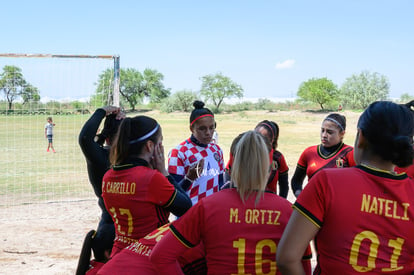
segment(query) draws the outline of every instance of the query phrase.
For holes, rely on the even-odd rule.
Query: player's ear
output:
[[[155,145],[153,141],[149,140],[145,143],[145,147],[148,152],[153,152],[154,148]]]
[[[355,145],[355,147],[361,148],[365,148],[367,144],[367,141],[364,135],[363,134],[362,130],[358,128],[357,131],[357,135]]]

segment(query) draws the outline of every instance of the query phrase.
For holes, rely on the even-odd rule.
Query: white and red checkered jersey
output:
[[[207,147],[200,146],[192,142],[190,138],[180,144],[170,152],[168,163],[168,173],[185,176],[189,168],[204,158],[204,165],[202,174],[193,182],[187,193],[192,201],[193,205],[197,203],[200,199],[210,195],[219,190],[219,175],[224,173],[224,168],[223,151],[217,144],[213,143],[208,144]]]

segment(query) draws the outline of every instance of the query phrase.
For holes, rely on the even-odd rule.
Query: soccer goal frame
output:
[[[87,98],[93,93],[93,84],[97,85],[100,73],[113,68],[113,75],[109,75],[110,86],[105,84],[108,89],[108,98],[103,94],[105,100],[99,101],[105,104],[120,106],[119,90],[120,86],[120,55],[76,55],[56,54],[0,53],[1,63],[12,66],[23,63],[31,69],[27,75],[33,77],[33,69],[41,72],[39,83],[52,86],[50,82],[54,82],[51,76],[54,71],[58,71],[57,87],[53,86],[53,90],[60,99],[51,98],[45,103],[28,103],[21,107],[22,103],[16,101],[11,111],[5,106],[7,100],[2,97],[2,103],[4,107],[0,108],[0,153],[2,157],[0,161],[0,210],[7,212],[8,216],[0,216],[0,223],[4,220],[43,218],[48,219],[65,219],[64,211],[60,217],[51,214],[58,204],[66,207],[71,204],[87,200],[98,209],[97,200],[89,180],[84,156],[80,149],[78,141],[80,130],[96,109],[103,106],[85,102],[78,98],[67,100],[63,96],[70,96],[70,92],[81,90],[81,94]],[[53,121],[56,125],[53,131],[53,143],[56,153],[48,149],[48,140],[45,136],[45,125],[49,116],[53,117]],[[79,72],[92,74],[85,76],[88,84],[84,84],[83,74],[79,78]],[[72,86],[67,94],[64,89],[67,81]],[[24,68],[21,73],[26,76],[26,72]],[[101,59],[98,63],[91,59]],[[39,88],[40,93],[43,97],[42,88]]]
[[[113,106],[119,106],[120,102],[119,101],[120,75],[120,55],[79,55],[57,54],[30,54],[22,53],[24,54],[16,53],[0,53],[0,57],[21,58],[70,58],[77,59],[75,58],[84,59],[113,59],[114,63],[113,67],[114,69],[114,73],[113,77],[114,85],[112,94],[108,95],[112,98],[108,98],[108,102],[112,102]]]

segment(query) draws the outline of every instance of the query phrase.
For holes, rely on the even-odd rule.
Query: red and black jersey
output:
[[[305,170],[309,180],[317,171],[326,168],[336,168],[351,167],[356,165],[354,160],[353,153],[353,147],[342,143],[342,146],[339,146],[337,150],[326,156],[321,153],[321,145],[315,145],[307,148],[301,155],[298,161],[297,166]]]
[[[280,176],[288,173],[289,168],[283,155],[280,151],[276,150],[272,150],[271,153],[272,158],[271,159],[271,165],[272,169],[271,173],[269,177],[268,183],[266,187],[266,190],[274,193],[277,193],[277,186],[279,179]],[[287,194],[287,189],[286,192]]]
[[[123,249],[107,262],[99,271],[98,275],[127,274],[132,274],[155,275],[159,274],[149,259],[151,252],[154,247],[165,235],[170,229],[168,224],[167,224],[155,230],[138,241],[131,244]],[[191,250],[189,250],[178,259],[179,264],[183,269],[185,274],[199,274],[206,273],[205,268],[204,253],[202,247],[198,246]],[[200,267],[200,265],[205,270],[200,272]],[[193,268],[197,265],[197,269]],[[194,273],[195,269],[198,273]]]
[[[132,165],[118,166],[111,169],[104,175],[102,187],[102,195],[106,206],[115,224],[116,234],[112,256],[125,247],[132,243],[137,241],[157,228],[167,223],[170,212],[165,209],[172,203],[176,194],[176,189],[167,179],[167,178],[158,171],[145,166],[134,166]]]
[[[222,190],[200,201],[190,209],[187,213],[171,224],[171,232],[181,243],[183,247],[191,248],[202,242],[205,248],[208,274],[278,274],[275,260],[277,246],[292,211],[290,202],[272,193],[265,193],[258,203],[255,203],[257,193],[252,193],[243,204],[238,191],[234,188]],[[163,252],[162,245],[170,245],[163,240],[158,244],[159,252]],[[168,265],[160,268],[164,273],[171,270]],[[308,268],[310,273],[310,261],[306,261]],[[162,255],[166,257],[174,257],[174,255]],[[310,249],[306,256],[310,258]],[[178,247],[176,253],[181,253]]]
[[[414,270],[414,207],[414,180],[403,174],[395,174],[379,170],[374,170],[365,166],[359,166],[346,169],[325,169],[317,173],[310,181],[295,202],[294,207],[320,229],[315,238],[318,255],[318,261],[317,274],[339,274],[355,274],[359,273],[370,274],[411,274]]]

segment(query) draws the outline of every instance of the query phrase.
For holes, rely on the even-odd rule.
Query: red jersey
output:
[[[95,261],[96,260],[91,260],[90,262],[90,266],[88,270],[85,274],[86,275],[94,275],[98,274],[98,273],[105,264],[106,263]]]
[[[138,241],[131,244],[122,250],[118,253],[106,263],[104,267],[99,271],[98,275],[128,274],[137,274],[138,271],[140,275],[141,274],[149,275],[152,274],[157,275],[156,271],[149,260],[149,256],[153,247],[165,234],[169,229],[169,224],[165,224],[165,225],[155,230],[154,231]]]
[[[277,185],[279,178],[279,176],[283,174],[287,174],[289,169],[285,159],[283,155],[280,151],[274,150],[271,151],[271,156],[272,156],[271,160],[272,171],[270,176],[269,177],[268,183],[265,190],[275,193],[277,193]]]
[[[99,270],[98,275],[111,275],[118,274],[126,275],[130,274],[151,275],[157,275],[158,273],[149,260],[149,256],[153,248],[165,235],[169,230],[169,224],[165,224],[165,225],[155,230],[146,236],[142,238],[137,242],[131,244],[122,250],[111,259]],[[188,265],[197,262],[204,258],[204,254],[200,248],[201,247],[197,247],[184,254],[178,260],[181,266],[186,269]],[[188,274],[194,273],[192,269]],[[202,272],[197,273],[201,274]]]
[[[277,246],[292,211],[290,202],[272,193],[265,193],[259,202],[255,205],[256,193],[251,194],[244,204],[235,188],[221,190],[221,191],[200,201],[181,217],[170,225],[171,233],[184,245],[180,248],[193,247],[202,241],[205,247],[208,274],[278,274],[275,259]],[[174,266],[166,265],[157,267],[161,274],[173,274]],[[162,240],[157,246],[158,253],[166,251],[169,244]],[[177,246],[177,255],[163,255],[159,258],[178,256],[181,251]],[[310,274],[310,261],[307,261],[309,274]],[[307,256],[311,257],[309,249]]]
[[[345,144],[342,144],[339,148],[329,155],[325,157],[321,152],[320,145],[315,145],[307,148],[301,155],[298,161],[297,166],[305,170],[309,180],[317,171],[318,171],[324,168],[336,168],[351,167],[356,165],[353,155],[353,147]]]
[[[102,190],[102,195],[106,207],[114,222],[116,234],[111,256],[115,255],[117,252],[130,244],[137,241],[157,228],[167,223],[170,212],[165,209],[173,200],[176,194],[175,187],[169,182],[167,178],[158,171],[145,166],[125,166],[127,167],[113,168],[106,172],[103,179]]]
[[[395,170],[397,173],[401,173],[405,172],[409,177],[414,178],[414,164],[411,164],[410,166],[402,168],[400,167],[396,167]]]
[[[345,169],[325,169],[321,171],[312,178],[297,199],[293,207],[306,217],[320,229],[315,238],[318,255],[318,266],[315,274],[339,274],[354,274],[363,272],[365,274],[411,274],[414,270],[414,207],[414,180],[409,178],[404,174],[393,174],[379,170],[374,170],[364,166],[359,166]]]
[[[224,166],[223,153],[220,147],[216,143],[211,143],[204,147],[198,145],[191,141],[191,137],[173,149],[170,153],[168,163],[168,172],[171,174],[185,176],[191,166],[204,159],[204,165],[202,174],[193,182],[187,193],[192,201],[193,205],[197,203],[200,199],[210,195],[218,191],[219,189],[219,175],[224,174]]]
[[[271,174],[270,174],[266,188],[266,190],[275,193],[277,193],[277,184],[279,180],[279,176],[283,174],[287,174],[289,169],[285,159],[283,155],[280,151],[272,149],[270,153],[269,152],[269,157],[272,169]],[[231,174],[231,169],[233,164],[234,158],[233,154],[230,153],[230,155],[229,160],[226,166],[226,170]]]

